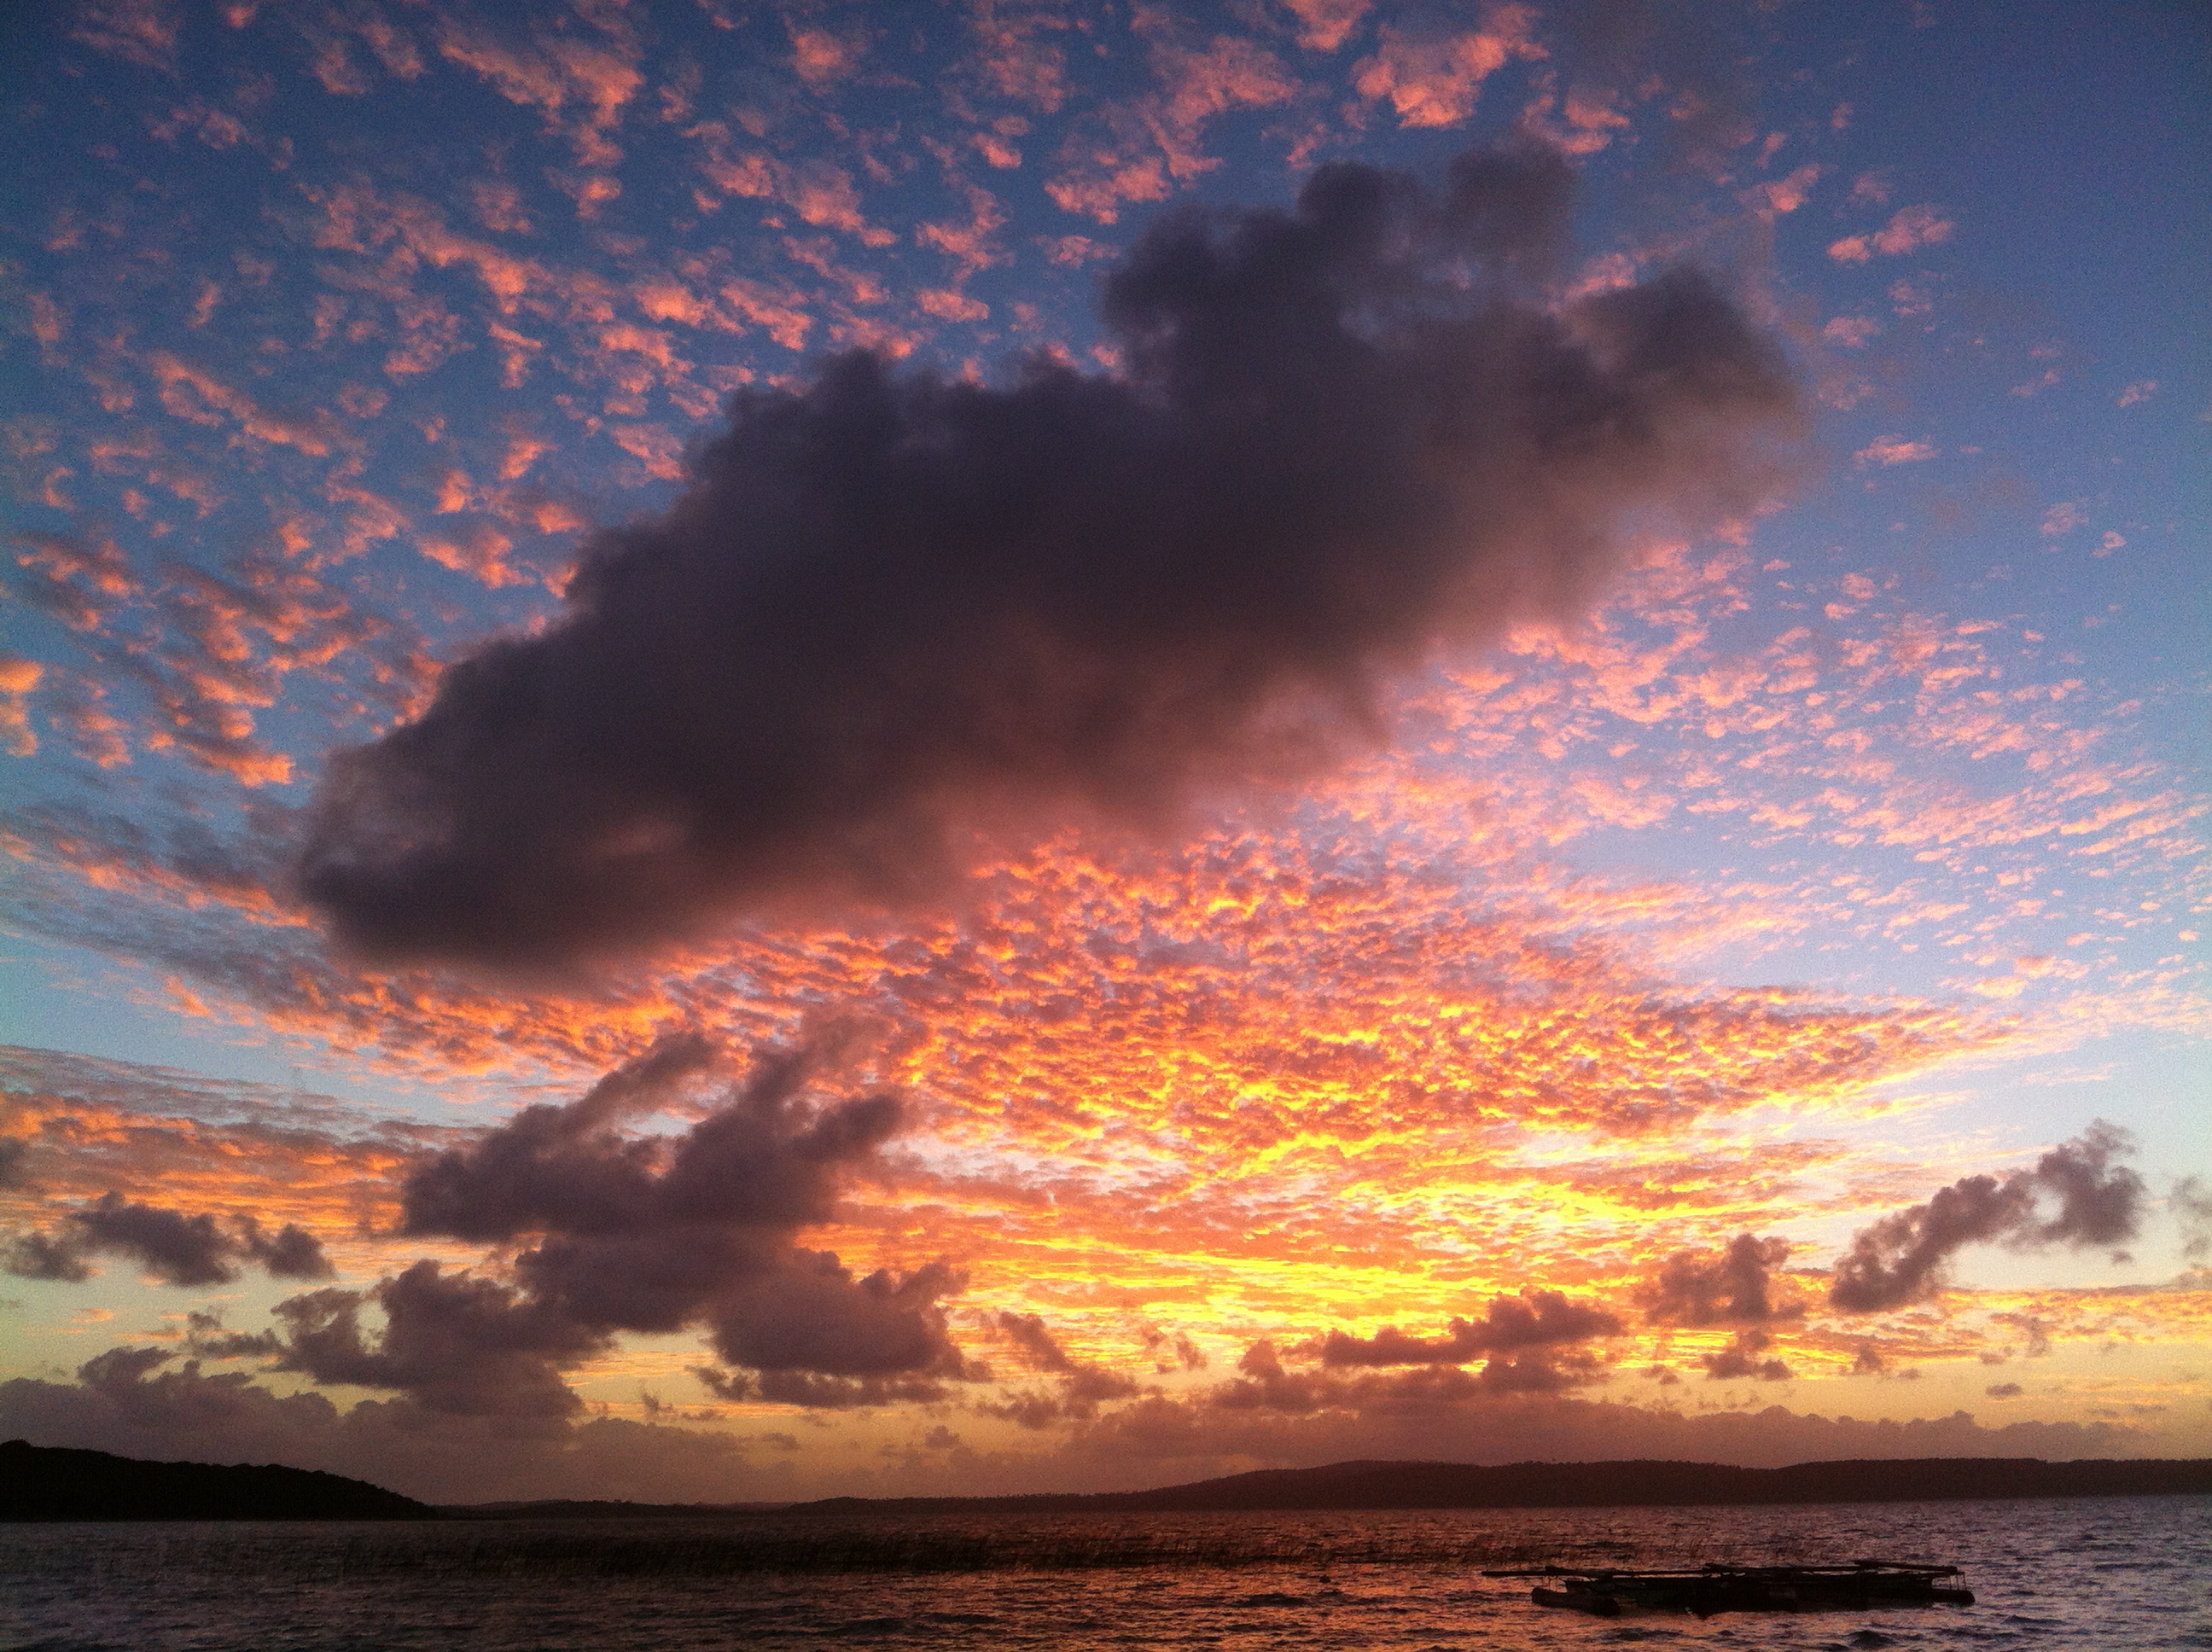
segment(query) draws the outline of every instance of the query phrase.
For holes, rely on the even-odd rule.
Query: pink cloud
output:
[[[683,476],[681,440],[662,425],[650,423],[611,426],[609,434],[617,445],[642,462],[648,475],[658,480],[677,480]]]
[[[405,299],[393,307],[398,341],[385,360],[384,371],[396,380],[428,373],[459,351],[472,348],[461,338],[460,319],[434,296]]]
[[[969,24],[980,43],[975,68],[987,89],[997,95],[1024,103],[1048,114],[1058,111],[1066,97],[1066,58],[1062,48],[1044,36],[1070,27],[1067,20],[1049,5],[1000,4],[1000,0],[977,0],[969,15]]]
[[[510,389],[518,388],[527,380],[532,359],[544,348],[543,342],[494,321],[487,324],[486,331],[501,355],[502,386]]]
[[[1471,116],[1482,83],[1512,58],[1540,59],[1548,54],[1530,38],[1537,12],[1527,6],[1507,4],[1491,7],[1478,29],[1455,34],[1415,33],[1386,23],[1377,51],[1355,66],[1352,77],[1355,89],[1368,100],[1389,102],[1405,127],[1441,127],[1456,125]]]
[[[512,538],[486,522],[477,521],[458,530],[444,530],[419,536],[416,547],[426,558],[494,589],[525,582],[529,576],[514,569],[506,560],[514,545]]]
[[[490,179],[471,185],[469,191],[474,212],[484,228],[496,233],[530,234],[533,227],[519,189],[506,180]]]
[[[28,722],[27,708],[28,696],[40,684],[46,669],[37,662],[15,655],[0,654],[0,749],[15,756],[30,756],[39,750],[39,742]]]
[[[1164,89],[1164,100],[1157,112],[1165,128],[1159,136],[1178,176],[1212,162],[1199,162],[1180,153],[1194,143],[1204,122],[1233,110],[1267,107],[1288,100],[1297,87],[1273,54],[1249,39],[1224,35],[1216,37],[1202,52],[1164,43],[1154,47],[1153,64]]]
[[[1200,148],[1206,124],[1228,112],[1278,106],[1294,97],[1298,85],[1273,53],[1248,39],[1218,34],[1202,52],[1162,37],[1153,43],[1150,59],[1158,89],[1127,102],[1108,106],[1067,139],[1060,152],[1059,171],[1045,188],[1063,210],[1088,216],[1103,223],[1115,222],[1124,204],[1165,199],[1175,185],[1186,182],[1219,165]]]
[[[1332,52],[1337,50],[1371,8],[1372,0],[1284,0],[1285,4],[1298,19],[1298,45],[1310,50]]]
[[[513,257],[490,243],[455,232],[435,208],[415,197],[398,194],[387,200],[364,185],[340,185],[326,192],[309,191],[325,214],[313,234],[317,247],[368,254],[386,252],[395,240],[410,254],[441,269],[459,264],[472,268],[502,314],[512,314],[526,293],[550,285],[550,274],[535,261]]]
[[[600,328],[598,341],[604,350],[633,354],[645,358],[670,376],[679,375],[689,371],[690,364],[675,355],[673,337],[664,330],[618,323]]]
[[[1864,263],[1876,254],[1896,255],[1949,240],[1956,226],[1953,221],[1942,217],[1933,206],[1926,204],[1900,209],[1881,231],[1844,238],[1830,244],[1828,256],[1840,262]]]
[[[1784,215],[1798,210],[1808,198],[1824,168],[1815,162],[1797,168],[1783,179],[1759,185],[1745,193],[1747,203],[1773,215]]]
[[[964,189],[969,216],[965,222],[949,220],[923,223],[915,232],[916,240],[944,252],[957,263],[956,280],[964,280],[978,270],[1006,262],[1008,256],[995,240],[1006,218],[997,200],[988,191],[970,185]]]
[[[781,193],[805,222],[854,234],[869,247],[889,246],[897,238],[891,231],[866,225],[859,211],[859,196],[850,174],[832,163],[811,159],[789,170]]]
[[[1613,106],[1616,92],[1589,92],[1578,88],[1570,92],[1563,100],[1547,92],[1532,100],[1522,112],[1521,125],[1527,131],[1571,155],[1587,155],[1607,148],[1615,131],[1626,130],[1632,123]],[[1555,106],[1559,110],[1560,118],[1552,118]]]
[[[1854,453],[1855,462],[1862,467],[1870,465],[1888,466],[1926,461],[1936,457],[1939,450],[1929,442],[1905,440],[1900,436],[1885,434]]]
[[[605,137],[644,81],[633,47],[599,46],[571,34],[540,34],[526,42],[501,38],[486,30],[467,27],[448,16],[441,22],[438,45],[441,56],[478,74],[511,102],[543,110],[550,126],[562,130],[564,111],[580,105],[580,118],[565,128],[583,165],[611,166],[622,154]]]
[[[1002,170],[1018,168],[1022,163],[1022,152],[1010,142],[1007,135],[999,132],[988,131],[972,134],[970,141],[991,167]]]
[[[587,221],[596,218],[602,206],[622,195],[621,180],[603,173],[587,172],[580,173],[562,170],[547,169],[547,179],[575,202],[578,218]]]
[[[1071,144],[1062,149],[1063,171],[1046,185],[1047,192],[1064,211],[1086,216],[1108,225],[1117,222],[1123,205],[1163,200],[1170,193],[1164,167],[1157,155],[1130,154],[1109,142],[1090,144]]]
[[[180,26],[179,8],[171,0],[80,0],[75,7],[71,37],[100,51],[151,69],[173,73]]]
[[[805,296],[792,288],[775,288],[760,282],[741,278],[726,282],[720,290],[722,299],[743,322],[763,328],[779,344],[790,350],[802,349],[814,319],[805,308]]]
[[[685,135],[702,138],[708,151],[699,167],[715,188],[726,194],[748,198],[763,198],[774,193],[775,181],[772,160],[763,153],[751,150],[732,155],[726,149],[732,136],[726,125],[714,121],[693,128]]]
[[[693,327],[708,325],[714,319],[712,303],[693,292],[681,282],[670,277],[648,280],[635,288],[633,296],[639,310],[651,320],[672,321]]]
[[[701,139],[707,154],[698,166],[709,182],[724,194],[757,199],[774,197],[790,208],[806,224],[852,234],[871,247],[888,246],[897,239],[891,231],[866,224],[860,210],[859,190],[850,173],[830,161],[816,157],[790,164],[759,150],[732,151],[733,135],[723,122],[708,122],[690,129],[685,135]],[[702,206],[713,207],[712,197],[701,196]]]
[[[252,397],[225,384],[213,374],[165,352],[155,352],[148,361],[159,386],[161,403],[172,415],[197,424],[221,425],[226,417],[237,421],[243,435],[274,444],[290,446],[312,457],[328,456],[337,439],[329,416],[319,410],[310,416],[270,411],[260,407]]]
[[[1051,262],[1060,264],[1078,267],[1089,261],[1119,257],[1119,248],[1081,235],[1066,235],[1042,241]]]
[[[987,319],[990,313],[987,305],[952,288],[922,289],[917,295],[916,304],[926,313],[945,320],[973,322]]]
[[[128,766],[131,761],[124,722],[102,707],[107,691],[102,685],[79,674],[70,673],[46,695],[43,707],[48,726],[64,736],[76,756],[103,769]]]
[[[793,70],[809,87],[819,91],[852,76],[868,46],[865,35],[842,36],[817,27],[800,27],[787,22],[792,43]]]
[[[425,70],[421,52],[412,36],[374,9],[356,10],[351,16],[331,6],[316,15],[295,13],[291,21],[308,39],[314,54],[309,70],[327,91],[337,95],[363,95],[370,90],[370,77],[354,62],[349,35],[362,41],[388,73],[401,80],[415,80]]]
[[[173,109],[168,119],[149,123],[150,134],[166,143],[173,143],[179,135],[189,132],[207,146],[219,150],[230,149],[246,140],[247,130],[235,116],[195,99],[186,106]]]

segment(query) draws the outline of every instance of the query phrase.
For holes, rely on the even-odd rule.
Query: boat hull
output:
[[[1934,1606],[1968,1606],[1975,1603],[1973,1593],[1964,1587],[1917,1584],[1911,1581],[1884,1577],[1857,1587],[1846,1580],[1598,1580],[1587,1587],[1534,1588],[1530,1598],[1538,1606],[1612,1618],[1629,1609],[1686,1613],[1703,1617],[1733,1612],[1811,1612]]]

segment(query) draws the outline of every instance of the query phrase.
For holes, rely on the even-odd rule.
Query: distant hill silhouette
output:
[[[768,1514],[1068,1513],[1722,1505],[2212,1494],[2212,1460],[1914,1459],[1825,1461],[1766,1469],[1680,1461],[1532,1462],[1500,1466],[1414,1461],[1351,1461],[1309,1469],[1267,1470],[1134,1492],[874,1499],[841,1497],[796,1504],[643,1504],[613,1501],[550,1500],[435,1508],[360,1480],[285,1467],[144,1461],[95,1451],[34,1447],[19,1439],[0,1445],[0,1521],[307,1519],[750,1517]]]
[[[832,1499],[798,1505],[793,1512],[932,1511],[1131,1512],[1765,1504],[2212,1493],[2212,1460],[2085,1460],[2056,1462],[2031,1459],[1942,1458],[1820,1461],[1767,1469],[1678,1461],[1529,1462],[1494,1467],[1422,1461],[1352,1461],[1310,1469],[1261,1471],[1143,1491],[964,1498]]]
[[[694,1519],[704,1516],[746,1515],[784,1511],[794,1506],[787,1502],[737,1502],[724,1503],[653,1503],[599,1499],[540,1499],[439,1506],[437,1512],[444,1519],[495,1520],[514,1518],[572,1520],[597,1519]]]
[[[430,1506],[367,1483],[325,1473],[283,1467],[147,1461],[88,1450],[34,1447],[20,1439],[0,1444],[0,1521],[421,1519],[436,1516]]]

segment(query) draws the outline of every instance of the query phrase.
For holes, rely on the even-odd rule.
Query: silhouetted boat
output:
[[[1530,1591],[1534,1604],[1613,1617],[1630,1608],[1687,1612],[1701,1617],[1726,1612],[1851,1610],[1869,1607],[1974,1604],[1972,1590],[1944,1581],[1960,1576],[1958,1566],[1862,1559],[1834,1565],[1742,1566],[1710,1563],[1695,1570],[1639,1570],[1559,1567],[1485,1571],[1486,1578],[1546,1578]]]

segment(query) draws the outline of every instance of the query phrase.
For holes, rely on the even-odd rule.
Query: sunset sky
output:
[[[21,10],[7,53],[4,285],[6,931],[0,973],[0,1439],[332,1469],[443,1501],[557,1495],[682,1500],[1129,1487],[1349,1458],[2212,1455],[2212,1066],[2206,1060],[2208,499],[2208,21],[2185,4],[1075,3],[695,0],[87,0]]]

